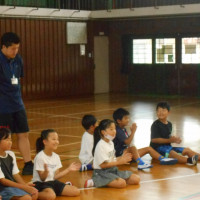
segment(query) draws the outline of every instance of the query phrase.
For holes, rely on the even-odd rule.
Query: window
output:
[[[191,37],[187,38],[182,38],[182,63],[186,64],[189,63],[193,64],[196,63],[200,63],[200,38],[196,37]]]
[[[164,38],[162,39],[156,39],[156,63],[174,63],[176,62],[175,53],[175,38]]]
[[[152,39],[133,39],[133,63],[136,64],[152,64]]]

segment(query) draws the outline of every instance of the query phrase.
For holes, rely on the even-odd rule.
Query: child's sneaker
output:
[[[199,156],[198,155],[194,155],[193,157],[192,155],[192,163],[193,165],[197,165],[198,160]]]
[[[138,170],[147,169],[147,168],[151,168],[154,167],[150,164],[145,163],[143,164],[138,164]]]
[[[177,163],[179,161],[177,159],[173,158],[167,158],[165,157],[161,159],[160,162],[161,165],[172,165]]]
[[[71,186],[73,186],[73,184],[69,181],[68,181],[64,184]]]
[[[90,180],[86,180],[84,185],[84,189],[85,188],[93,187],[94,185],[94,183],[92,179],[88,179]]]
[[[193,155],[195,156],[190,157],[187,159],[187,163],[191,165],[197,165],[198,160],[199,156],[197,155]]]
[[[87,164],[89,165],[84,164],[82,165],[81,166],[81,167],[79,171],[81,172],[91,170],[93,169],[92,164]]]
[[[136,163],[136,161],[137,160],[133,159],[128,163],[133,164],[131,163]]]

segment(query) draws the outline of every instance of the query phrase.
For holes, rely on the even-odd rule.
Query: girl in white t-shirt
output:
[[[49,129],[47,130],[43,130],[41,133],[41,137],[37,139],[36,144],[36,149],[38,154],[36,156],[34,160],[33,181],[35,185],[39,192],[37,197],[41,200],[52,200],[56,198],[56,196],[77,196],[81,193],[80,192],[75,186],[65,184],[57,180],[58,179],[62,177],[71,171],[76,171],[80,169],[80,164],[72,163],[69,167],[64,170],[60,172],[59,170],[62,166],[59,155],[53,152],[57,149],[58,143],[59,145],[58,135],[53,129]]]
[[[94,143],[93,152],[94,156],[93,165],[94,169],[92,179],[86,181],[84,187],[101,187],[106,186],[116,188],[122,188],[126,187],[127,184],[139,184],[140,180],[139,176],[135,175],[130,171],[119,171],[117,167],[116,166],[128,163],[131,161],[132,157],[130,153],[126,153],[124,154],[120,157],[116,158],[115,156],[115,152],[114,145],[112,141],[115,137],[116,133],[115,123],[112,120],[106,119],[100,122],[99,126],[95,129],[94,136]]]

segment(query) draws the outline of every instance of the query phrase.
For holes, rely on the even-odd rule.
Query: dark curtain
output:
[[[126,35],[122,36],[122,60],[121,73],[124,74],[128,74],[130,72],[130,68],[132,63],[132,59],[133,55],[132,57],[133,52],[132,45],[132,37],[129,35]]]

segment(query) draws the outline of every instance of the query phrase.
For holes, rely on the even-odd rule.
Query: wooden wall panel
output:
[[[86,56],[80,56],[80,44],[66,44],[66,20],[60,20],[24,19],[0,18],[0,36],[5,32],[14,31],[20,36],[21,40],[20,54],[22,55],[24,62],[24,68],[25,76],[22,81],[22,91],[24,98],[31,99],[36,98],[63,97],[73,95],[93,94],[94,84],[93,64],[92,59],[88,57],[88,52],[86,52]],[[86,49],[91,49],[90,44],[86,44]]]
[[[170,18],[140,19],[106,20],[94,20],[88,22],[88,43],[86,46],[86,56],[80,56],[80,46],[66,44],[66,20],[23,19],[9,18],[0,18],[0,35],[7,31],[12,31],[17,33],[21,38],[21,42],[20,53],[24,60],[24,66],[25,76],[22,82],[22,90],[24,98],[37,98],[60,97],[75,95],[93,94],[94,88],[94,73],[93,42],[94,36],[99,35],[99,32],[104,32],[105,35],[109,37],[109,56],[110,60],[109,64],[110,68],[110,92],[126,92],[128,89],[128,74],[121,74],[122,60],[122,50],[121,39],[124,34],[133,34],[138,36],[142,36],[154,34],[161,35],[167,33],[185,33],[187,34],[200,32],[200,16],[191,16],[189,17]],[[91,52],[92,57],[87,56]]]

